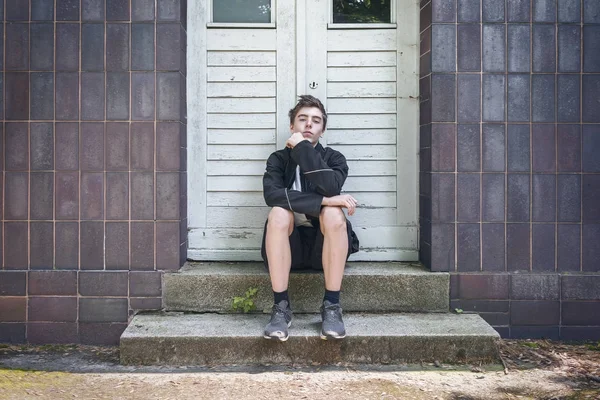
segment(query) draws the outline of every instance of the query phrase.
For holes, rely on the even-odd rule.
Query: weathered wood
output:
[[[261,82],[257,83],[239,82],[212,82],[207,84],[207,93],[208,97],[224,97],[245,98],[275,97],[276,93],[276,84],[273,82]]]
[[[327,70],[328,82],[373,82],[377,81],[384,82],[396,82],[396,67],[391,67],[329,67]]]
[[[207,113],[251,113],[255,112],[262,113],[276,113],[276,99],[274,98],[211,98],[207,99]]]
[[[335,114],[329,116],[328,125],[331,129],[396,129],[396,114],[351,114],[343,115]]]
[[[391,144],[396,144],[396,129],[328,129],[325,134],[328,136],[328,141],[329,145],[348,144],[348,145],[357,144],[368,144],[372,145]]]
[[[208,67],[208,82],[276,82],[276,74],[275,67],[257,66],[222,67]]]
[[[269,155],[275,150],[275,146],[271,145],[208,145],[207,160],[261,160],[265,162]]]
[[[267,206],[264,199],[262,189],[255,191],[216,191],[207,193],[207,206],[213,206],[250,207],[263,207]],[[352,192],[344,191],[344,193],[352,195],[358,202],[360,208],[392,208],[396,207],[396,192]]]
[[[354,176],[396,176],[396,161],[383,161],[369,160],[367,161],[347,161],[351,177]]]
[[[396,192],[396,180],[395,176],[369,176],[365,177],[357,176],[349,176],[344,185],[344,190],[348,192]]]
[[[232,128],[245,129],[274,129],[276,126],[276,117],[275,113],[250,113],[246,114],[207,114],[208,120],[207,125],[210,130],[212,128],[217,129],[228,129]]]
[[[381,145],[377,146],[367,145],[331,145],[331,147],[343,153],[347,160],[367,160],[371,159],[390,160],[396,160],[396,145]]]
[[[262,192],[262,177],[256,176],[207,176],[207,191],[223,191],[238,192],[253,191]]]
[[[374,51],[356,52],[337,52],[329,50],[328,55],[328,67],[367,67],[390,66],[396,66],[396,51],[382,51],[378,52]]]
[[[207,62],[208,66],[235,66],[239,65],[244,66],[276,66],[276,51],[267,51],[263,52],[259,51],[209,51],[207,55]]]
[[[265,161],[249,161],[228,160],[226,161],[207,161],[207,176],[262,176],[265,171]]]
[[[381,51],[396,50],[396,30],[392,29],[370,29],[368,30],[329,30],[327,36],[327,47],[328,51]]]
[[[388,98],[332,98],[328,99],[328,115],[339,114],[366,113],[397,113],[397,105],[395,96]]]
[[[341,98],[350,97],[392,97],[396,96],[396,82],[351,82],[347,83],[333,82],[328,85],[328,98],[343,97]]]
[[[208,143],[211,144],[275,144],[275,129],[247,129],[239,128],[237,129],[208,129]]]
[[[276,50],[276,31],[272,29],[209,29],[207,32],[207,50],[229,51],[234,50],[248,51],[252,50],[265,51],[272,51]]]

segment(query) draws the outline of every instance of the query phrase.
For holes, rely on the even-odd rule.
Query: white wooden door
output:
[[[412,261],[418,258],[418,34],[418,6],[415,0],[399,0],[395,7],[395,25],[376,28],[365,26],[361,29],[331,24],[331,0],[280,1],[276,4],[275,21],[269,26],[212,26],[206,17],[207,3],[191,2],[188,12],[188,190],[189,258],[197,260],[259,260],[263,225],[268,211],[262,196],[262,176],[268,154],[283,147],[289,133],[288,110],[295,104],[298,94],[312,94],[324,101],[329,115],[328,127],[322,143],[337,149],[347,157],[351,173],[343,189],[357,198],[361,206],[351,220],[361,242],[361,251],[353,255],[351,260],[397,260]]]

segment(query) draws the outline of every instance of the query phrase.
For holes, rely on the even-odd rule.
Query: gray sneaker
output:
[[[334,304],[325,299],[321,308],[322,324],[321,339],[325,340],[330,339],[343,339],[346,335],[345,327],[342,318],[342,309],[340,304]]]
[[[291,308],[286,300],[282,300],[279,304],[273,304],[270,322],[266,326],[264,332],[264,339],[276,339],[280,341],[285,341],[289,339],[288,329],[291,324],[293,314]]]

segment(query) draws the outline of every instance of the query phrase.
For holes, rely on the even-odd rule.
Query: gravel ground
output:
[[[529,399],[561,400],[600,399],[600,345],[570,345],[558,342],[540,341],[503,341],[499,344],[504,364],[486,366],[433,364],[394,366],[343,366],[251,367],[235,366],[224,368],[162,367],[140,367],[122,366],[118,364],[118,348],[85,346],[12,346],[0,345],[0,399],[261,399],[442,399],[446,400]]]

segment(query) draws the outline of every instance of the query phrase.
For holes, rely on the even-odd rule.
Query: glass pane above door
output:
[[[218,23],[271,23],[271,0],[213,0],[213,22]]]
[[[333,0],[333,23],[342,24],[359,23],[363,24],[368,23],[391,23],[391,2],[394,0]]]

